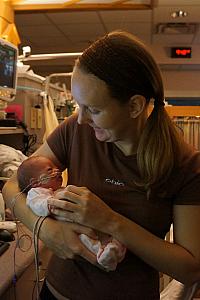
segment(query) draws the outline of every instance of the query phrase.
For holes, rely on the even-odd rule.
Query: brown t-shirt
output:
[[[96,139],[93,129],[87,125],[78,125],[77,120],[77,116],[73,115],[61,124],[50,136],[46,141],[64,168],[68,168],[68,184],[80,186],[85,186],[97,195],[114,210],[132,220],[157,236],[163,239],[168,231],[173,220],[172,211],[173,204],[200,204],[200,153],[189,150],[183,155],[181,166],[175,170],[165,185],[155,191],[153,190],[149,199],[147,199],[147,194],[144,189],[137,186],[133,183],[139,179],[136,155],[126,156],[112,143],[101,142]],[[158,272],[132,253],[127,251],[126,257],[117,267],[116,271],[110,272],[102,271],[85,260],[81,258],[63,260],[53,256],[49,265],[47,276],[48,282],[62,295],[72,300],[127,300],[131,299],[144,300],[155,300],[159,299],[159,279]]]

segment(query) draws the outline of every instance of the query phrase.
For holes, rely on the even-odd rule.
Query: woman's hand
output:
[[[61,222],[54,220],[51,218],[47,218],[44,222],[41,228],[40,237],[48,248],[55,254],[59,257],[64,259],[69,258],[73,259],[74,257],[79,256],[83,257],[91,263],[97,265],[96,255],[91,252],[84,246],[79,237],[82,232],[93,239],[96,239],[97,237],[93,230],[87,227],[77,224],[66,222]]]
[[[100,231],[107,232],[109,226],[107,225],[111,224],[113,219],[116,213],[108,206],[98,197],[85,187],[80,187],[69,185],[63,190],[55,193],[55,198],[62,199],[67,199],[65,200],[49,199],[48,202],[51,208],[51,212],[55,215],[63,218],[64,220],[77,223],[88,226]]]

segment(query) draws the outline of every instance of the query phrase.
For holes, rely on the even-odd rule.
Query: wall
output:
[[[199,97],[200,99],[200,70],[177,71],[173,70],[169,71],[163,70],[162,73],[164,83],[165,91],[165,96],[168,97]]]

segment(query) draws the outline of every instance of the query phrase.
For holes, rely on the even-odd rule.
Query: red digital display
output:
[[[191,58],[192,51],[191,47],[172,47],[171,50],[171,57],[174,58]]]

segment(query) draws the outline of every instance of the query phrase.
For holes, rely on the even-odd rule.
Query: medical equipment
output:
[[[17,64],[18,50],[16,46],[9,42],[5,40],[0,38],[0,100],[3,100],[7,102],[10,102],[14,100],[16,93],[17,68]]]
[[[47,183],[49,179],[55,178],[61,176],[62,174],[63,173],[58,170],[54,170],[54,171],[47,175],[48,174],[44,174],[40,175],[38,181],[37,179],[38,184],[41,183],[45,184],[46,183]]]

